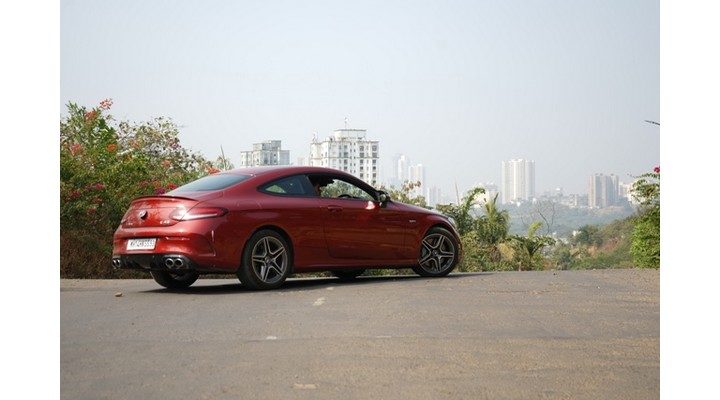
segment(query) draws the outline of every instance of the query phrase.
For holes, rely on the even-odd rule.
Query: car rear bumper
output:
[[[118,228],[115,233],[113,239],[112,267],[116,269],[153,270],[176,270],[181,269],[202,272],[235,273],[239,265],[239,257],[229,252],[228,246],[218,246],[215,233],[221,221],[217,219],[205,219],[194,221],[184,221],[169,227],[162,227]],[[155,239],[154,247],[150,249],[129,249],[128,242],[134,239]],[[172,266],[167,260],[172,259]]]
[[[203,273],[214,273],[231,272],[226,270],[210,267],[203,266],[184,254],[170,253],[153,253],[151,254],[119,254],[113,255],[111,264],[114,270],[126,269],[129,270],[154,271],[161,271],[178,272],[193,271]]]

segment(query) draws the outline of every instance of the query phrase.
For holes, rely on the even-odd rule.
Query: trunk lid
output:
[[[173,218],[174,213],[190,209],[202,201],[222,196],[222,193],[214,192],[216,193],[202,193],[196,196],[192,196],[192,193],[186,193],[190,196],[174,196],[166,195],[141,197],[133,200],[128,210],[121,221],[121,227],[128,228],[165,227],[173,225],[180,221]]]

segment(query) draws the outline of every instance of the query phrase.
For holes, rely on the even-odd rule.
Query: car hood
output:
[[[409,211],[428,214],[433,214],[437,215],[444,216],[444,215],[434,210],[429,209],[414,205],[404,203],[396,201],[393,201],[394,205],[395,204],[401,209],[405,211]]]

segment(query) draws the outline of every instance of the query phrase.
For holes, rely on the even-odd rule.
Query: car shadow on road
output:
[[[474,272],[472,273],[461,273],[451,274],[442,278],[428,278],[415,275],[371,276],[362,276],[350,281],[343,281],[333,277],[311,278],[292,278],[287,280],[280,288],[269,291],[271,292],[285,292],[303,290],[314,290],[320,287],[347,286],[378,284],[401,281],[411,281],[433,279],[461,279],[473,276],[479,276],[492,275],[492,272]],[[146,293],[166,293],[208,295],[239,293],[257,293],[260,291],[250,290],[239,282],[229,279],[227,284],[207,285],[201,285],[205,282],[201,279],[195,285],[185,289],[168,289],[160,288],[141,292]]]

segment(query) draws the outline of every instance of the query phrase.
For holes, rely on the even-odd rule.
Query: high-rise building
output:
[[[588,193],[588,206],[591,208],[603,208],[616,205],[618,204],[619,184],[618,176],[613,174],[609,175],[599,174],[594,174],[589,178]]]
[[[409,180],[409,160],[404,154],[400,154],[397,158],[395,165],[395,171],[396,177],[400,185]]]
[[[336,129],[332,135],[322,141],[312,139],[309,165],[314,166],[319,166],[333,168],[345,171],[357,177],[373,186],[377,186],[379,179],[379,141],[366,139],[366,129],[350,129]]]
[[[281,150],[281,140],[271,140],[253,144],[253,150],[249,151],[242,151],[240,154],[240,161],[239,166],[242,167],[265,166],[276,165],[289,165],[289,150]]]
[[[426,183],[425,174],[425,170],[423,164],[417,164],[408,166],[408,176],[407,180],[412,183],[415,184],[419,182],[420,186],[414,188],[411,193],[415,195],[422,195],[425,191]]]
[[[502,203],[505,204],[515,202],[527,201],[532,200],[535,196],[535,162],[531,160],[517,159],[502,162]]]
[[[435,207],[437,204],[442,202],[442,194],[441,189],[435,186],[433,186],[428,188],[427,192],[428,194],[426,199],[427,205],[431,207]]]

